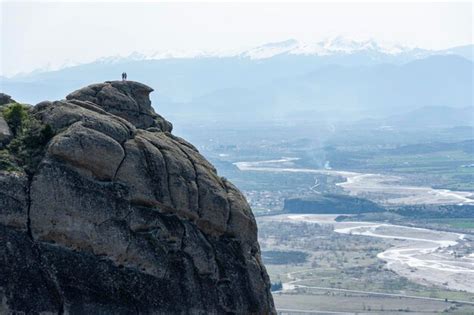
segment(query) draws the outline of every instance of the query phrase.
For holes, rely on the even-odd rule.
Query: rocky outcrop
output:
[[[236,187],[217,175],[216,171],[192,145],[171,133],[172,125],[153,111],[149,98],[150,88],[137,82],[121,81],[92,85],[71,93],[62,101],[40,103],[30,111],[41,123],[52,127],[56,134],[48,144],[40,163],[34,172],[0,172],[0,268],[5,276],[0,278],[1,312],[92,314],[233,314],[263,314],[274,313],[269,280],[260,256],[255,219],[248,204]]]
[[[0,112],[0,149],[7,143],[11,140],[12,136],[12,133],[7,123]]]
[[[11,96],[0,92],[0,106],[15,102],[11,97]]]
[[[11,140],[12,136],[11,130],[2,115],[3,104],[4,105],[8,104],[14,102],[15,102],[9,95],[2,93],[0,93],[0,149],[9,141]]]
[[[144,129],[154,127],[164,131],[172,132],[172,125],[162,117],[154,112],[151,106],[151,102],[148,95],[154,90],[146,85],[135,82],[130,84],[130,81],[111,81],[100,84],[94,84],[74,92],[65,97],[68,100],[76,100],[90,102],[97,105],[105,111],[123,118],[130,122],[138,128]]]

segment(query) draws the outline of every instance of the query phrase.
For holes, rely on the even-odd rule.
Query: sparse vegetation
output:
[[[300,251],[288,251],[271,250],[267,251],[262,251],[262,258],[266,264],[298,264],[303,263],[307,260],[308,254],[304,252]]]
[[[4,107],[2,113],[14,136],[13,140],[7,145],[6,149],[0,151],[0,170],[12,171],[16,171],[22,168],[29,174],[33,173],[44,154],[45,146],[54,135],[54,132],[51,126],[47,124],[43,124],[39,121],[31,114],[28,106],[17,103],[13,103]]]
[[[285,210],[291,213],[350,213],[373,212],[379,212],[384,211],[384,208],[369,200],[361,198],[340,194],[319,194],[311,197],[301,198],[294,198],[286,199],[284,205],[284,210]]]
[[[4,149],[5,150],[0,150],[0,170],[4,170],[10,172],[15,171],[19,171],[20,169],[16,162],[14,157],[12,156],[8,150]]]
[[[393,245],[394,241],[360,235],[354,235],[335,233],[332,226],[302,222],[294,223],[270,221],[261,216],[259,220],[259,239],[262,249],[262,256],[269,252],[294,252],[303,251],[308,254],[306,262],[299,264],[284,264],[265,261],[266,266],[273,283],[283,282],[301,286],[292,290],[273,294],[277,303],[281,308],[295,308],[305,305],[319,309],[334,311],[352,311],[384,313],[419,311],[429,309],[440,313],[449,307],[449,313],[464,314],[473,310],[471,305],[448,304],[444,301],[422,300],[389,296],[372,296],[361,292],[375,292],[453,300],[474,301],[474,296],[470,292],[448,290],[444,288],[419,284],[386,268],[385,263],[376,256]],[[343,290],[356,290],[347,293]],[[463,251],[462,255],[469,254]],[[402,302],[403,308],[399,307]]]
[[[12,103],[7,105],[6,105],[2,111],[3,116],[8,124],[12,132],[15,137],[20,134],[27,123],[29,119],[28,110],[28,106],[18,103]]]

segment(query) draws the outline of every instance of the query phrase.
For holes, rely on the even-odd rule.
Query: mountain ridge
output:
[[[132,78],[160,88],[152,97],[153,103],[160,103],[160,111],[167,116],[185,123],[191,119],[224,121],[235,114],[242,119],[278,119],[297,112],[324,111],[339,120],[370,118],[365,113],[371,113],[377,117],[390,116],[397,110],[401,112],[429,106],[466,107],[473,103],[471,90],[473,85],[473,62],[453,54],[436,55],[399,64],[382,60],[374,61],[368,56],[355,54],[348,56],[326,56],[280,55],[266,59],[232,58],[177,59],[165,60],[145,60],[114,64],[91,64],[9,80],[2,80],[3,91],[16,97],[20,101],[34,104],[45,99],[59,99],[66,93],[88,83],[92,77],[106,80],[126,70]]]
[[[191,51],[163,51],[141,52],[135,51],[125,56],[118,55],[112,56],[104,56],[88,62],[76,62],[69,60],[60,65],[53,67],[45,67],[36,69],[28,73],[17,74],[9,77],[9,79],[25,77],[35,74],[60,70],[67,68],[96,63],[111,64],[137,61],[152,60],[185,59],[228,58],[246,58],[258,60],[271,58],[284,55],[322,56],[341,55],[348,55],[360,53],[364,53],[371,54],[374,60],[381,59],[395,59],[401,57],[402,60],[424,58],[433,55],[458,55],[472,61],[474,60],[474,44],[457,46],[444,49],[436,49],[432,50],[415,47],[411,47],[393,43],[380,43],[374,39],[362,40],[355,40],[339,36],[322,40],[309,42],[291,39],[275,42],[266,43],[249,48],[224,51],[207,51],[203,50]]]

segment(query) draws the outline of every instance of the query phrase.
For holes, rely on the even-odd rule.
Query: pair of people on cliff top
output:
[[[123,81],[127,80],[127,74],[128,73],[124,72],[122,74],[122,79]]]

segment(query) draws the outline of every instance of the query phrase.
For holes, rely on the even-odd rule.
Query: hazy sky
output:
[[[338,3],[330,2],[308,3],[199,3],[159,3],[143,2],[99,3],[21,2],[15,1],[9,2],[1,1],[1,38],[0,75],[10,75],[48,66],[56,67],[68,62],[88,62],[104,56],[127,55],[135,51],[144,52],[174,50],[192,51],[201,50],[231,50],[247,48],[265,43],[293,38],[305,41],[319,41],[326,38],[340,35],[355,39],[371,39],[431,49],[439,49],[472,43],[473,7],[472,2],[456,3],[405,2],[401,3]]]

